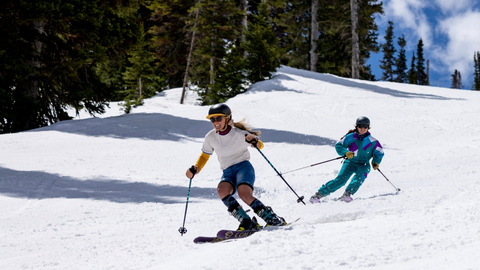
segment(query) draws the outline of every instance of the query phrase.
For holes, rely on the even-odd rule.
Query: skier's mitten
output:
[[[379,164],[376,162],[372,162],[372,166],[374,170],[377,170],[379,168]]]
[[[349,151],[344,155],[349,159],[353,158],[354,154],[353,152]]]

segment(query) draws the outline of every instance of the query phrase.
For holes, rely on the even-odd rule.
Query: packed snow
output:
[[[480,92],[382,82],[367,82],[283,67],[271,79],[252,85],[247,92],[227,101],[236,121],[243,119],[262,132],[263,154],[280,173],[298,195],[305,196],[306,205],[298,203],[295,195],[256,149],[250,149],[251,161],[256,171],[255,196],[288,221],[301,219],[289,226],[257,233],[245,239],[211,244],[194,244],[193,239],[199,236],[215,236],[219,229],[235,229],[239,226],[215,193],[222,173],[214,153],[203,170],[193,178],[185,223],[187,233],[182,236],[177,229],[183,226],[189,182],[184,173],[199,157],[204,136],[213,127],[206,117],[210,106],[200,106],[194,93],[189,91],[186,104],[179,104],[182,89],[167,90],[150,99],[126,116],[114,102],[105,115],[93,118],[83,112],[75,119],[26,132],[0,135],[0,269],[173,269],[177,270],[230,269],[480,269],[480,205],[477,198],[480,191],[479,147],[480,143]],[[309,165],[338,157],[333,145],[354,125],[359,115],[370,118],[372,135],[382,143],[386,154],[379,168],[386,177],[373,169],[351,203],[335,201],[343,193],[344,187],[313,206],[308,200],[324,183],[336,177],[342,164],[337,160],[313,167]]]

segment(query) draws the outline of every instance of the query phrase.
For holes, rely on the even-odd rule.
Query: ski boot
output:
[[[310,199],[309,201],[313,204],[322,202],[320,200],[323,196],[317,191]]]
[[[242,207],[237,203],[233,205],[228,209],[228,212],[240,222],[240,224],[237,230],[237,231],[250,230],[259,230],[262,228],[258,223],[255,217],[252,219],[248,216]]]
[[[266,226],[282,226],[287,225],[283,217],[278,217],[273,211],[271,207],[266,206],[262,205],[263,206],[255,207],[257,208],[253,211],[266,222]]]
[[[253,219],[246,219],[246,218],[242,220],[237,230],[238,231],[243,231],[252,230],[257,231],[263,228],[258,224],[258,223],[255,217],[251,218]]]
[[[337,200],[343,201],[348,203],[352,201],[354,199],[351,197],[351,193],[347,191],[343,192],[345,193]]]

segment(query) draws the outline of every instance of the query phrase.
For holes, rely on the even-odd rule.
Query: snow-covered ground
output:
[[[250,150],[252,163],[256,170],[255,196],[288,220],[301,219],[288,227],[259,233],[242,240],[212,244],[193,244],[196,236],[214,236],[219,229],[238,228],[238,222],[227,213],[226,208],[216,195],[216,187],[221,175],[216,155],[211,158],[202,172],[193,179],[185,226],[187,233],[182,237],[178,231],[183,223],[189,181],[184,173],[198,158],[204,136],[212,127],[206,117],[209,107],[198,105],[192,92],[183,106],[179,104],[181,89],[168,90],[151,99],[128,115],[123,115],[116,103],[105,116],[94,118],[81,114],[79,119],[61,122],[48,127],[20,133],[0,135],[0,269],[287,269],[480,269],[480,208],[477,198],[480,191],[480,92],[466,91],[392,83],[359,81],[282,67],[273,79],[255,84],[245,93],[228,101],[235,121],[244,118],[261,132],[265,147],[262,152],[281,173],[337,157],[333,144],[354,125],[357,116],[368,116],[371,121],[371,133],[384,145],[385,155],[380,167],[390,183],[377,171],[373,170],[350,204],[330,200],[341,196],[342,188],[318,205],[296,203],[295,195],[255,149]],[[305,201],[322,185],[336,176],[341,166],[340,160],[284,174],[284,178]],[[397,195],[392,184],[401,190]]]

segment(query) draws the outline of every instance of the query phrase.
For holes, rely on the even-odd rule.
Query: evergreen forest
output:
[[[129,113],[132,108],[141,105],[143,100],[167,89],[181,87],[197,91],[203,105],[219,103],[245,91],[252,84],[269,78],[282,65],[346,77],[354,77],[352,58],[357,55],[359,79],[376,81],[367,62],[372,52],[384,51],[387,56],[382,63],[386,70],[382,79],[406,83],[428,84],[423,67],[423,54],[412,60],[412,70],[406,70],[405,38],[399,38],[400,54],[398,58],[393,56],[393,32],[389,34],[388,44],[377,44],[378,30],[374,17],[383,14],[382,2],[349,0],[251,0],[35,0],[3,0],[0,4],[0,133],[18,132],[44,126],[73,118],[66,112],[71,108],[88,111],[92,115],[102,114],[110,101],[121,101],[125,112]]]

